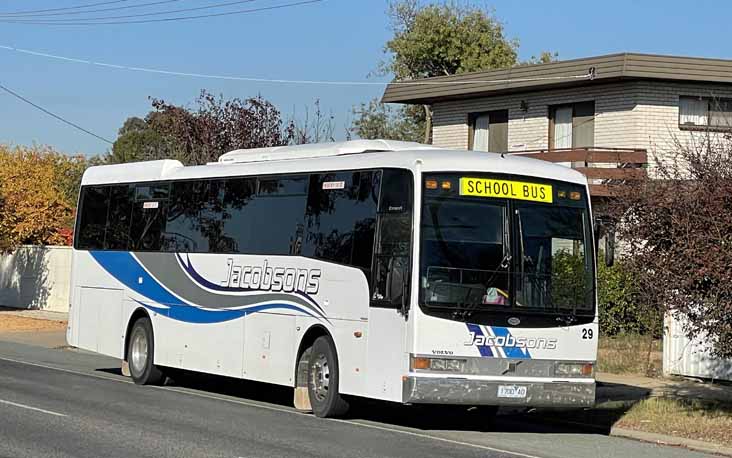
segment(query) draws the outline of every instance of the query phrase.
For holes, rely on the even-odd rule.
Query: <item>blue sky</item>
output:
[[[91,26],[64,26],[0,24],[0,44],[48,53],[132,66],[160,68],[184,72],[295,79],[364,80],[382,58],[381,49],[388,37],[385,0],[326,0],[321,3],[243,15],[168,23]],[[209,80],[139,73],[45,59],[0,49],[0,82],[41,105],[105,137],[114,139],[118,128],[129,115],[143,116],[150,110],[149,95],[180,104],[190,104],[202,88],[229,98],[261,95],[278,105],[284,116],[299,115],[318,98],[323,108],[335,114],[337,135],[342,137],[353,106],[381,94],[383,87],[306,86]],[[682,1],[644,1],[616,0],[611,2],[516,0],[479,1],[493,7],[497,16],[505,23],[507,36],[521,40],[520,56],[523,60],[544,50],[557,51],[562,59],[629,51],[732,59],[729,33],[732,2],[721,1]],[[105,152],[109,145],[67,126],[0,91],[0,143],[50,145],[66,153],[96,154]],[[0,12],[93,4],[95,0],[0,0]],[[184,8],[218,1],[183,0],[160,9]],[[286,0],[256,0],[243,8],[290,2]]]

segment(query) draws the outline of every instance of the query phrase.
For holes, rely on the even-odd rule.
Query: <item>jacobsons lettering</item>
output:
[[[319,282],[321,275],[321,269],[299,269],[291,267],[275,267],[268,265],[268,261],[264,260],[262,265],[237,265],[231,257],[227,261],[226,278],[220,282],[222,286],[230,288],[242,288],[278,292],[300,292],[310,294],[316,294],[319,289]]]
[[[552,350],[556,349],[557,343],[557,339],[553,338],[545,338],[541,337],[537,338],[515,337],[511,335],[507,336],[494,336],[478,335],[471,330],[469,340],[464,343],[465,346],[483,346],[508,347],[534,349],[543,349]]]

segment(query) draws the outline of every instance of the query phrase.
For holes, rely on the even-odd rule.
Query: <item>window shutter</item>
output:
[[[574,112],[572,134],[572,147],[594,147],[594,129],[595,107],[594,101],[588,101],[574,104]]]
[[[504,152],[508,150],[508,110],[498,110],[490,113],[489,140],[489,151],[496,152]]]

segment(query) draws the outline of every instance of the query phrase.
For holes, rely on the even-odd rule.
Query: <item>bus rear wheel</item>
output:
[[[136,384],[143,385],[159,385],[163,383],[165,376],[160,368],[153,364],[154,356],[154,337],[151,321],[146,317],[141,317],[133,325],[128,343],[128,348],[127,355],[131,377]]]
[[[326,336],[321,336],[316,339],[313,344],[308,367],[308,393],[313,413],[317,416],[323,418],[340,416],[346,413],[349,407],[348,403],[343,399],[339,392],[339,369],[335,350],[332,340]]]

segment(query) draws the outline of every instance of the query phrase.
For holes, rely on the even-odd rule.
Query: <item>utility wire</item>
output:
[[[170,3],[179,2],[183,0],[161,0],[161,1],[142,3],[133,5],[121,6],[89,10],[61,12],[28,14],[21,16],[15,16],[7,14],[0,14],[0,19],[2,19],[23,20],[28,17],[33,18],[38,17],[61,16],[65,16],[86,14],[98,12],[114,11],[138,8]],[[42,21],[46,19],[38,19]]]
[[[71,10],[82,9],[97,6],[122,3],[128,2],[131,0],[116,0],[112,1],[107,1],[95,3],[79,5],[70,7],[55,8],[49,9],[36,10],[32,10],[9,12],[0,12],[1,15],[27,15],[39,13],[58,11],[66,11]]]
[[[203,6],[196,7],[164,11],[125,15],[111,16],[95,17],[51,19],[8,19],[15,23],[20,23],[41,21],[45,23],[51,23],[75,21],[82,21],[86,22],[134,18],[141,17],[156,16],[170,14],[203,10],[219,8],[246,3],[250,3],[257,0],[239,0]],[[172,1],[180,1],[178,0],[167,0],[153,3],[153,4],[168,3]],[[143,5],[131,5],[123,8],[129,8]],[[79,14],[78,11],[73,14]],[[83,13],[89,12],[85,10]],[[4,20],[7,18],[0,18]]]
[[[72,127],[109,144],[113,144],[113,142],[82,127],[40,106],[36,104],[19,94],[1,84],[0,85],[0,89],[41,111],[50,116]]]
[[[322,2],[324,0],[308,0],[302,1],[266,7],[248,9],[217,13],[189,16],[182,16],[169,18],[133,20],[94,22],[70,22],[54,22],[51,20],[19,20],[13,19],[11,20],[3,18],[0,22],[5,23],[39,25],[49,25],[72,26],[83,25],[87,26],[102,25],[131,24],[156,23],[198,19],[250,13],[271,10],[282,9],[290,7]],[[245,0],[249,2],[255,0]]]
[[[591,79],[594,75],[590,70],[587,74],[559,76],[524,78],[517,78],[486,80],[481,79],[457,81],[428,81],[422,80],[385,82],[363,81],[306,80],[288,79],[274,79],[270,78],[194,73],[142,67],[129,66],[68,57],[4,45],[0,45],[0,49],[8,50],[39,57],[109,68],[139,72],[188,77],[212,79],[282,84],[321,85],[344,86],[384,86],[388,85],[401,86],[430,86],[474,84],[492,84],[520,82]]]

